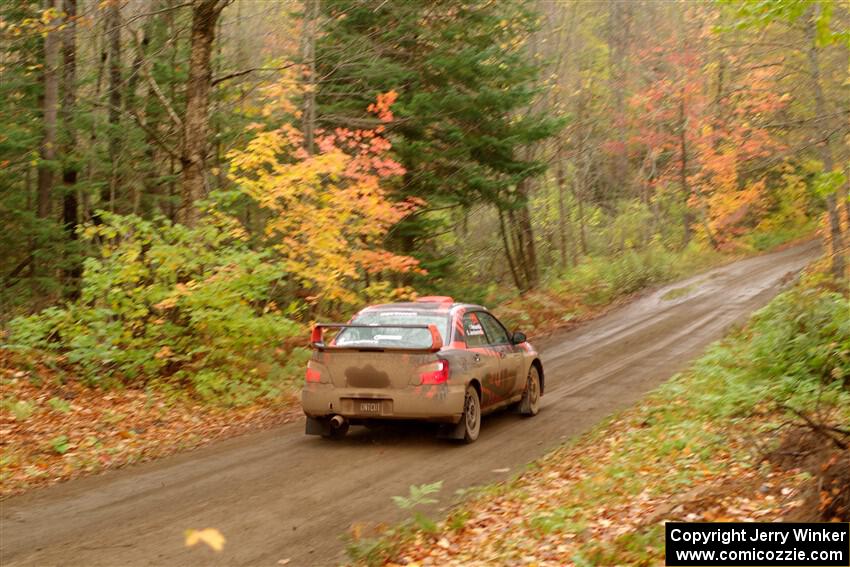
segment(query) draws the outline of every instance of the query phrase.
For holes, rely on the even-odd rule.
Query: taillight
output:
[[[447,382],[449,378],[449,361],[441,359],[434,363],[427,365],[428,371],[422,372],[420,374],[420,384],[439,384]]]
[[[306,374],[305,376],[306,382],[320,382],[321,378],[321,371],[308,367],[306,370]]]

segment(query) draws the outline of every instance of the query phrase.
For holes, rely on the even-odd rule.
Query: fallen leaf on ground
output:
[[[217,552],[222,551],[225,541],[224,537],[216,528],[208,528],[201,530],[189,530],[186,532],[185,545],[190,548],[200,542],[204,543]]]

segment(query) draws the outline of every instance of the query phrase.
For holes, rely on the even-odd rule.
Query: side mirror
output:
[[[519,331],[515,331],[512,335],[511,339],[513,344],[517,345],[526,342],[527,338],[525,334]]]

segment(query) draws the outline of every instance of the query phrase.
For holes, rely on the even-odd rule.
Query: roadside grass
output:
[[[573,442],[549,453],[512,481],[479,489],[463,499],[433,530],[423,531],[410,524],[385,529],[382,537],[373,536],[367,553],[359,553],[356,545],[349,546],[351,560],[356,564],[453,565],[648,565],[663,562],[663,521],[725,521],[798,519],[817,520],[849,519],[850,507],[840,497],[850,491],[848,438],[835,433],[835,442],[805,424],[800,415],[825,428],[845,429],[850,422],[850,314],[846,292],[815,271],[754,315],[750,323],[712,346],[689,370],[666,382],[637,406],[619,414]],[[810,454],[809,460],[783,458],[793,454]],[[801,438],[802,448],[788,441]]]

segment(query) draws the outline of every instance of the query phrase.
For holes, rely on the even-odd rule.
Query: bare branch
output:
[[[822,435],[831,441],[837,447],[843,450],[848,449],[849,445],[832,435],[832,431],[846,436],[848,433],[838,428],[830,426],[825,424],[817,423],[803,412],[787,405],[782,404],[778,407],[790,411],[802,419],[811,430]]]
[[[183,126],[182,121],[167,98],[164,94],[152,75],[149,62],[143,54],[141,32],[137,31],[131,34],[135,41],[139,52],[139,57],[141,62],[140,71],[153,92],[165,109],[171,119],[178,128],[182,130]]]
[[[184,2],[186,3],[177,4],[173,5],[154,11],[137,14],[130,18],[126,19],[122,25],[125,26],[137,20],[147,17],[151,17],[171,11],[186,7],[192,6],[192,2]]]
[[[231,79],[236,78],[258,71],[278,71],[293,67],[297,63],[291,63],[278,67],[256,67],[230,73],[217,78],[213,79],[211,84],[214,86]]]

